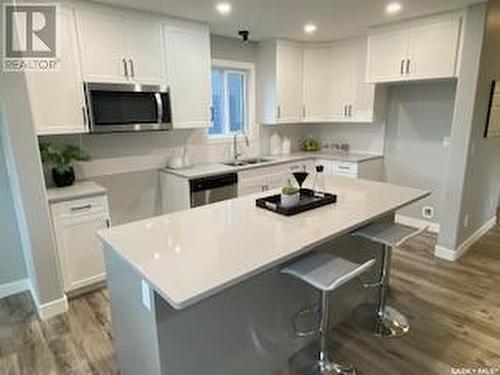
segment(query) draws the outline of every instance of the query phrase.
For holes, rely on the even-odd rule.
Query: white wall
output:
[[[472,228],[464,228],[464,217],[462,210],[464,196],[464,188],[466,184],[467,164],[472,145],[471,138],[475,126],[485,129],[482,124],[475,124],[473,120],[476,94],[479,72],[484,31],[485,4],[468,7],[464,24],[464,42],[457,86],[452,126],[448,165],[443,172],[446,182],[443,193],[443,210],[447,214],[441,218],[437,249],[448,253],[457,251]],[[483,190],[479,189],[473,193],[474,200],[473,205],[478,207],[479,212],[483,210],[484,204],[489,198],[481,195]],[[487,185],[487,181],[473,181],[470,174],[467,179],[478,188]]]
[[[0,78],[0,126],[2,146],[8,171],[8,182],[13,196],[16,218],[20,232],[21,242],[28,276],[32,285],[33,296],[38,307],[43,308],[44,304],[64,300],[61,278],[58,270],[55,244],[46,195],[43,182],[42,167],[30,109],[26,107],[27,89],[24,75],[15,73],[1,73]]]
[[[446,82],[420,83],[392,86],[388,90],[388,108],[386,138],[384,157],[385,172],[387,182],[419,188],[432,191],[432,196],[416,203],[400,211],[400,214],[423,220],[422,211],[423,206],[431,206],[435,208],[436,215],[431,221],[438,223],[442,212],[442,190],[445,182],[443,172],[446,168],[448,159],[449,149],[443,142],[450,137],[455,95],[455,81]]]
[[[27,276],[17,222],[11,190],[9,184],[9,177],[7,173],[7,167],[1,141],[0,144],[0,240],[0,285],[17,281],[23,279]]]
[[[464,192],[462,199],[461,217],[469,216],[469,225],[458,233],[458,243],[462,243],[477,230],[495,217],[500,197],[500,138],[484,138],[484,133],[488,108],[491,83],[493,79],[500,79],[500,51],[498,47],[500,43],[500,26],[497,21],[500,14],[500,1],[496,0],[488,2],[488,9],[486,25],[486,33],[484,39],[479,76],[479,80],[477,88],[471,134],[471,146],[468,153]]]

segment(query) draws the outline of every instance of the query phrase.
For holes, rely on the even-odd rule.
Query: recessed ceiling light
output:
[[[304,27],[304,32],[307,34],[314,34],[317,30],[317,26],[314,24],[313,24],[309,23],[311,24],[306,24]]]
[[[386,13],[389,14],[394,14],[399,13],[402,9],[402,4],[398,2],[392,2],[386,5]]]
[[[229,14],[231,12],[232,8],[231,4],[228,2],[221,2],[216,4],[216,9],[220,14],[225,15]]]

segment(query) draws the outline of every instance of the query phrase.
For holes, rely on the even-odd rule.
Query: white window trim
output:
[[[255,111],[255,65],[254,63],[220,59],[212,59],[211,68],[221,68],[229,70],[247,71],[246,87],[247,91],[246,95],[247,103],[248,117],[247,130],[246,134],[249,140],[252,141],[258,138],[257,128],[255,121],[256,114]],[[208,129],[207,132],[207,141],[210,143],[227,143],[233,141],[233,135],[212,136],[208,135]]]

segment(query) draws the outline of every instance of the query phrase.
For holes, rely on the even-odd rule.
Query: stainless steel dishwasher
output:
[[[228,174],[223,174],[198,178],[190,180],[190,206],[191,208],[200,206],[237,197],[237,186],[238,178],[237,173],[226,173]]]

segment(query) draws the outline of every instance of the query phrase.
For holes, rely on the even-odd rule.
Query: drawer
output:
[[[70,216],[77,216],[77,215],[93,213],[97,212],[108,211],[108,204],[106,195],[100,195],[96,196],[87,197],[68,201],[59,202],[51,204],[51,211],[54,218]]]
[[[334,165],[334,174],[339,175],[349,175],[355,177],[357,177],[358,173],[358,165],[357,163],[347,162],[335,162]]]

